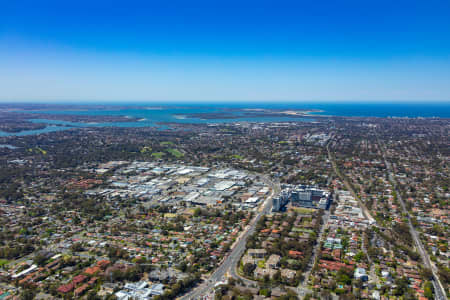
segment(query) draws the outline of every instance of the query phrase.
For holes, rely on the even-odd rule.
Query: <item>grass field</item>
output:
[[[172,149],[168,149],[167,152],[171,154],[177,158],[180,158],[184,156],[184,154],[178,150],[176,149],[170,148]]]
[[[170,213],[165,213],[164,216],[166,218],[175,218],[177,215],[178,214]]]
[[[264,268],[265,268],[265,260],[262,260],[258,261],[257,265],[259,266],[257,267]]]
[[[161,158],[166,155],[165,154],[164,152],[155,152],[151,154],[153,155],[152,156],[159,159],[160,158]]]
[[[169,141],[163,141],[165,142],[160,142],[160,145],[163,146],[174,145],[174,143]]]
[[[142,153],[148,153],[152,151],[152,148],[148,146],[143,147],[140,151]]]
[[[294,211],[300,214],[310,214],[315,210],[313,209],[306,208],[300,207],[296,207],[292,209],[294,210]]]
[[[294,227],[293,230],[295,232],[303,232],[310,233],[310,234],[314,232],[315,231],[311,231],[313,230],[298,227]]]
[[[4,259],[0,259],[0,267],[1,267],[9,263],[9,261]]]

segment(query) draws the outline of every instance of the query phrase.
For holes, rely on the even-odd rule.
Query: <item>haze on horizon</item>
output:
[[[449,1],[234,1],[80,1],[4,1],[0,10],[0,101],[4,102],[37,100],[44,101],[178,101],[183,100],[206,101],[390,101],[450,101],[450,5]]]

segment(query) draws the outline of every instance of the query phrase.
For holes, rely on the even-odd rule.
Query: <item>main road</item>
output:
[[[204,296],[211,294],[215,286],[219,282],[224,281],[227,274],[228,274],[235,278],[241,278],[236,272],[236,267],[243,253],[245,252],[246,242],[248,238],[254,231],[256,225],[261,217],[271,211],[272,205],[272,200],[274,196],[279,194],[281,189],[279,183],[275,183],[265,176],[259,175],[262,180],[266,184],[272,188],[271,193],[257,210],[256,215],[243,231],[234,244],[231,251],[221,264],[211,275],[207,280],[188,293],[178,299],[187,300],[200,299]]]
[[[392,165],[387,159],[386,155],[385,146],[379,140],[378,135],[376,135],[377,141],[381,151],[387,170],[389,173],[389,178],[395,191],[401,207],[403,212],[408,220],[408,224],[409,230],[412,236],[421,257],[426,267],[432,271],[433,277],[432,282],[434,289],[436,299],[441,300],[447,300],[445,289],[439,279],[435,265],[431,263],[429,256],[426,250],[425,250],[417,232],[412,224],[409,213],[407,210],[401,195],[398,190],[396,181],[393,170]]]
[[[373,217],[370,212],[365,205],[360,199],[357,195],[353,188],[349,183],[347,180],[341,173],[334,158],[333,157],[329,148],[329,145],[332,139],[332,137],[327,144],[326,147],[329,159],[337,176],[342,180],[348,191],[350,191],[355,199],[356,200],[357,200],[362,211],[364,217],[369,220],[372,224],[376,223],[375,219]]]

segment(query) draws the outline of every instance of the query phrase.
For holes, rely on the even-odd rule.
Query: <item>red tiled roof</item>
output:
[[[302,256],[303,254],[302,252],[293,250],[290,250],[288,253],[289,256],[291,257],[298,258]]]
[[[353,266],[350,266],[343,263],[333,261],[325,260],[320,260],[320,262],[319,267],[327,269],[333,271],[337,271],[342,268],[347,268],[345,269],[353,270]]]
[[[84,273],[90,275],[94,275],[99,272],[100,272],[100,268],[97,266],[93,266],[95,267],[89,267],[84,270]]]
[[[88,283],[90,285],[91,285],[97,281],[98,279],[98,277],[94,277],[90,279]]]
[[[72,279],[72,281],[74,285],[78,285],[78,284],[83,282],[88,278],[84,275],[81,274],[76,276]]]
[[[79,295],[83,293],[85,290],[89,288],[89,285],[85,283],[86,284],[84,284],[76,289],[74,292],[75,295]]]
[[[97,266],[103,269],[105,269],[111,262],[108,260],[101,260],[97,262]]]
[[[62,285],[57,289],[58,292],[63,293],[67,293],[73,290],[74,288],[74,284],[72,283],[68,283],[70,284]]]

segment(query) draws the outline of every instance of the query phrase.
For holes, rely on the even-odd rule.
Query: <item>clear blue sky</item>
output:
[[[302,0],[292,1],[243,1],[196,0],[100,1],[25,1],[0,1],[0,101],[64,100],[167,101],[193,100],[200,101],[390,101],[450,101],[450,0],[405,1],[399,0],[336,1]]]

